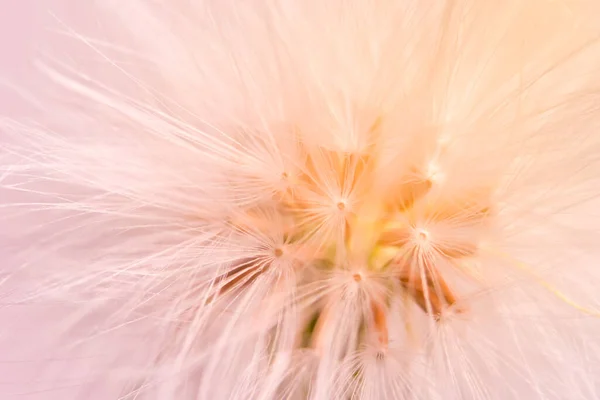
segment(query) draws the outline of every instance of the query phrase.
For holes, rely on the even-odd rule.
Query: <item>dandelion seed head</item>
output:
[[[600,140],[598,26],[582,3],[565,8],[557,2],[442,2],[426,5],[414,0],[341,2],[283,1],[269,2],[130,0],[126,5],[107,0],[93,17],[106,21],[107,39],[85,35],[58,20],[67,38],[83,48],[86,58],[51,56],[35,65],[54,97],[45,101],[37,87],[30,88],[37,118],[28,121],[0,118],[0,239],[7,266],[0,270],[0,321],[15,321],[16,329],[0,341],[10,356],[0,356],[0,372],[19,342],[20,358],[37,358],[41,376],[30,390],[44,393],[48,382],[77,382],[60,398],[145,399],[420,399],[597,398],[600,350],[593,340],[598,329],[597,207]],[[80,368],[86,376],[55,372]]]

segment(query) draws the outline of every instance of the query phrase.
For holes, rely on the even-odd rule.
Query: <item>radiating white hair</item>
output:
[[[35,80],[4,82],[3,87],[30,107],[26,117],[5,113],[0,122],[0,399],[238,400],[328,399],[485,399],[600,399],[600,201],[600,6],[596,1],[506,0],[103,0],[80,6],[92,12],[96,25],[77,26],[60,14],[52,21],[62,34],[48,37],[66,47],[47,47],[37,55]]]

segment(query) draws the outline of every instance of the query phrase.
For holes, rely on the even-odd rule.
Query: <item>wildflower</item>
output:
[[[0,321],[17,321],[1,333],[3,370],[10,379],[0,389],[9,396],[55,393],[59,398],[178,399],[425,399],[596,398],[599,352],[593,340],[599,328],[596,289],[600,276],[595,266],[600,135],[596,134],[600,75],[599,27],[589,18],[599,6],[548,1],[437,2],[395,1],[145,2],[133,0],[100,8],[100,17],[117,31],[112,41],[61,25],[97,64],[60,57],[35,64],[56,97],[40,103],[33,122],[4,117],[0,183],[3,253],[2,295],[6,302]],[[8,362],[24,364],[24,371],[9,371]],[[42,96],[42,86],[29,89]]]

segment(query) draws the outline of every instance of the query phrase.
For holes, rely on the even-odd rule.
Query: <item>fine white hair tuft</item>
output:
[[[600,5],[591,0],[445,0],[434,2],[414,0],[103,0],[47,15],[53,31],[36,39],[38,45],[27,80],[0,76],[0,88],[22,112],[0,108],[0,399],[181,400],[347,400],[421,400],[600,399],[600,99]]]

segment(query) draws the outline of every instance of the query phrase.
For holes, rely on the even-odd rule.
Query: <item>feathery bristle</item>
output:
[[[599,397],[600,349],[594,340],[600,330],[597,199],[600,194],[600,43],[599,6],[591,1],[442,1],[429,4],[415,0],[231,1],[109,1],[87,6],[97,24],[55,15],[50,21],[64,33],[35,39],[57,45],[32,62],[32,79],[0,80],[26,112],[22,119],[3,112],[0,122],[0,241],[2,257],[0,327],[0,397],[8,399],[355,399],[590,399]]]

